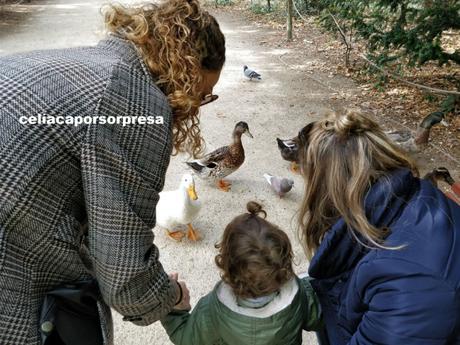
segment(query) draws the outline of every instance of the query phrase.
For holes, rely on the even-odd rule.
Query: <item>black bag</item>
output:
[[[42,308],[40,318],[40,328],[42,343],[44,345],[103,345],[103,338],[99,314],[97,306],[97,302],[99,298],[99,289],[97,283],[94,279],[63,285],[51,291],[46,294]]]

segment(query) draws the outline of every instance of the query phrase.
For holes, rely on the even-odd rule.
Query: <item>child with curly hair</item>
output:
[[[318,330],[321,326],[321,314],[318,300],[307,278],[300,279],[294,274],[292,266],[293,253],[288,236],[275,225],[265,220],[266,213],[258,203],[250,201],[247,205],[248,212],[236,217],[227,225],[221,242],[215,246],[220,250],[215,260],[221,272],[222,279],[211,292],[202,298],[191,313],[184,311],[174,311],[161,320],[173,344],[197,345],[234,344],[296,345],[302,343],[302,330]]]

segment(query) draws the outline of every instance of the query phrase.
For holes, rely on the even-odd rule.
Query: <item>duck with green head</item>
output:
[[[444,118],[444,114],[441,112],[433,112],[428,115],[422,120],[414,134],[412,131],[404,130],[386,131],[387,136],[396,144],[401,148],[406,151],[410,153],[417,153],[423,150],[427,145],[429,141],[430,133],[431,129],[436,125],[443,122]]]

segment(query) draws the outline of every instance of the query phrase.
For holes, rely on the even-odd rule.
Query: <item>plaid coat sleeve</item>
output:
[[[97,113],[101,115],[166,115],[164,125],[134,124],[125,126],[113,124],[93,124],[88,126],[82,143],[81,158],[82,179],[88,222],[88,231],[87,244],[92,263],[92,268],[100,286],[102,296],[107,304],[123,315],[125,320],[130,321],[138,325],[148,325],[166,315],[172,308],[176,299],[175,285],[170,281],[160,262],[158,249],[153,243],[153,228],[155,224],[155,207],[159,199],[159,193],[163,187],[166,170],[169,162],[171,150],[170,116],[171,112],[165,96],[155,86],[143,85],[135,77],[121,70],[116,71],[99,105]],[[130,95],[131,84],[135,84],[135,96]]]

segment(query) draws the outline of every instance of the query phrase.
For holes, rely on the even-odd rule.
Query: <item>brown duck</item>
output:
[[[200,178],[210,180],[216,181],[218,188],[226,192],[230,190],[231,183],[223,180],[226,177],[237,170],[243,163],[245,159],[245,154],[241,138],[244,133],[253,139],[253,137],[246,122],[241,121],[236,124],[233,133],[233,142],[229,145],[221,147],[199,159],[194,160],[186,163]]]

